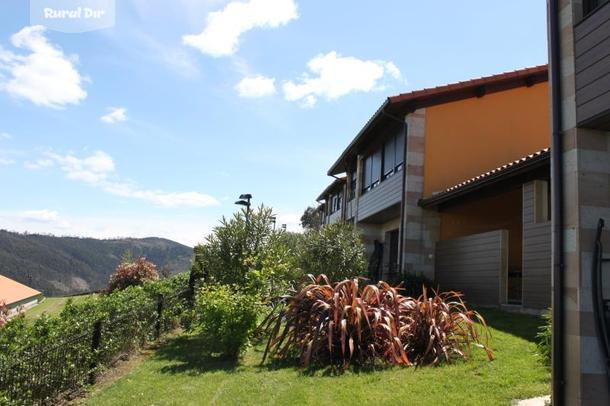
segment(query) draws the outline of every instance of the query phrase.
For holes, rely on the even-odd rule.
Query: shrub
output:
[[[140,257],[135,262],[129,263],[122,263],[118,265],[114,273],[110,277],[109,283],[107,288],[108,292],[112,292],[116,290],[122,290],[130,286],[136,286],[143,285],[145,282],[157,280],[159,277],[156,271],[156,267],[153,263],[146,261],[145,257]]]
[[[109,365],[120,356],[138,347],[148,339],[154,338],[156,322],[157,295],[162,293],[166,299],[161,327],[165,330],[175,325],[183,315],[184,303],[179,294],[186,289],[187,275],[178,275],[161,281],[148,282],[141,286],[133,286],[104,295],[92,296],[76,303],[70,300],[57,316],[44,315],[32,322],[28,322],[24,317],[12,317],[0,330],[0,377],[9,377],[11,381],[3,381],[0,389],[12,386],[14,392],[9,400],[3,398],[0,392],[0,403],[29,404],[52,403],[53,397],[64,391],[77,387],[85,383],[90,371],[90,366],[95,359],[100,369]],[[93,327],[97,321],[101,321],[102,335],[98,352],[91,351]]]
[[[270,336],[262,361],[269,355],[276,359],[299,358],[301,364],[306,367],[314,363],[323,365],[340,364],[345,367],[352,363],[362,365],[379,360],[388,364],[410,365],[433,364],[459,357],[466,360],[471,342],[483,348],[492,360],[492,352],[481,342],[488,339],[488,330],[482,317],[475,312],[467,310],[457,293],[435,294],[428,298],[426,294],[420,299],[409,298],[398,294],[396,289],[382,281],[375,285],[360,287],[357,279],[345,280],[333,285],[324,274],[315,278],[310,275],[311,283],[304,287],[294,296],[286,297],[283,302],[284,306],[272,312],[262,324]],[[481,322],[478,327],[475,320]]]
[[[203,340],[206,350],[213,354],[219,354],[230,357],[237,357],[247,345],[256,326],[257,312],[258,307],[254,297],[239,292],[227,285],[211,285],[202,287],[198,293],[196,305],[195,328]]]
[[[298,264],[304,274],[325,274],[332,280],[339,280],[364,275],[366,271],[367,265],[364,247],[360,235],[351,224],[344,223],[335,223],[316,230],[308,230],[299,241],[298,248]]]
[[[215,227],[210,235],[206,239],[205,244],[196,246],[194,250],[195,256],[193,266],[194,271],[201,274],[205,280],[221,284],[245,286],[247,279],[247,273],[250,269],[248,265],[248,258],[256,256],[265,249],[274,232],[272,228],[272,220],[273,214],[270,208],[262,206],[257,210],[250,212],[246,223],[246,214],[245,209],[236,214],[230,219],[222,218],[220,226]]]
[[[540,326],[536,336],[537,340],[537,349],[538,353],[546,365],[550,365],[551,363],[552,332],[552,311],[550,308],[545,312],[543,314],[544,324]]]

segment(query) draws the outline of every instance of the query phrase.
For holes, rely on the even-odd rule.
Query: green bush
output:
[[[258,307],[255,297],[242,293],[227,285],[209,285],[201,288],[198,293],[196,302],[195,329],[203,340],[205,351],[211,354],[218,354],[230,357],[237,357],[247,346],[256,326]]]
[[[238,212],[230,219],[222,218],[219,226],[215,227],[210,235],[206,239],[205,244],[199,245],[194,248],[194,257],[193,270],[201,275],[206,281],[222,284],[245,286],[247,279],[247,274],[249,270],[248,259],[257,255],[265,249],[270,239],[275,232],[272,227],[272,220],[273,214],[270,208],[262,206],[257,210],[250,210],[247,222],[245,210]]]
[[[249,214],[248,222],[246,223],[245,211],[237,212],[231,220],[223,218],[220,223],[206,239],[206,243],[195,247],[192,271],[196,278],[202,280],[207,284],[214,284],[239,286],[249,293],[266,299],[282,294],[297,281],[303,279],[296,263],[296,246],[300,236],[296,234],[273,229],[273,216],[272,209],[262,206]]]
[[[298,243],[297,254],[298,265],[304,273],[314,275],[325,274],[332,280],[341,280],[364,275],[367,267],[365,251],[360,235],[351,224],[344,223],[335,223],[316,230],[307,230]]]
[[[552,311],[553,310],[549,309],[543,314],[544,324],[538,328],[539,330],[536,336],[537,340],[537,347],[538,353],[541,357],[546,365],[551,365],[552,332]]]
[[[148,282],[141,286],[134,286],[105,295],[93,296],[76,303],[69,301],[59,315],[51,317],[44,315],[31,323],[23,317],[14,317],[0,329],[0,377],[10,377],[7,381],[0,380],[0,404],[19,404],[52,403],[53,397],[68,389],[86,384],[92,362],[102,369],[113,363],[118,357],[139,347],[146,341],[154,338],[157,322],[157,300],[159,293],[166,298],[160,327],[165,330],[177,325],[183,316],[185,304],[180,294],[186,289],[187,275],[178,275],[158,282]],[[94,324],[101,321],[101,339],[98,351],[91,351]],[[2,393],[9,386],[18,388],[12,399],[2,399]],[[19,368],[13,367],[18,362]]]

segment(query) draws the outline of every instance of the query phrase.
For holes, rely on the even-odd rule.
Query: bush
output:
[[[158,294],[162,294],[167,299],[164,303],[163,318],[160,325],[163,331],[176,325],[183,316],[184,302],[180,295],[186,288],[187,275],[179,275],[161,281],[147,282],[141,286],[133,286],[104,295],[90,297],[76,303],[69,301],[58,315],[52,317],[45,315],[30,323],[23,317],[13,317],[0,330],[0,376],[10,380],[1,382],[0,392],[8,386],[13,387],[16,391],[10,400],[0,398],[0,404],[27,404],[52,403],[53,397],[62,392],[85,384],[93,361],[103,368],[113,363],[118,357],[140,347],[146,340],[154,338],[157,321],[156,311]],[[101,320],[102,333],[99,350],[95,351],[90,350],[94,324]]]
[[[121,290],[131,286],[139,286],[148,281],[158,280],[159,277],[156,271],[156,267],[153,263],[146,261],[145,257],[140,257],[133,263],[124,262],[118,265],[114,273],[110,277],[109,283],[107,288],[108,292],[112,292],[116,290]]]
[[[272,228],[272,220],[273,214],[270,208],[262,206],[257,210],[250,212],[246,223],[246,214],[245,209],[236,214],[230,219],[222,218],[220,226],[215,227],[210,235],[206,239],[205,244],[196,246],[194,250],[195,256],[193,266],[193,270],[201,275],[207,281],[222,284],[244,286],[247,281],[247,274],[250,269],[248,259],[264,251],[275,232]]]
[[[256,324],[258,308],[255,298],[250,295],[241,293],[226,285],[212,285],[203,287],[198,292],[196,305],[195,328],[203,340],[206,350],[213,354],[219,354],[230,357],[237,357],[248,344]]]
[[[366,255],[360,234],[356,231],[352,225],[345,223],[335,223],[316,230],[308,230],[300,240],[298,246],[298,265],[304,273],[314,275],[325,274],[332,280],[339,280],[364,275],[367,267]]]
[[[483,348],[491,361],[492,354],[487,345],[488,329],[483,319],[478,313],[468,310],[458,294],[451,292],[427,297],[425,290],[421,300],[402,296],[393,288],[383,281],[360,288],[357,279],[345,280],[333,285],[325,275],[320,275],[294,296],[285,298],[283,307],[271,313],[263,323],[263,327],[270,336],[263,358],[263,362],[268,354],[277,359],[299,358],[302,365],[307,367],[313,364],[330,365],[371,364],[378,360],[388,364],[411,365],[435,364],[444,361],[450,361],[458,357],[466,360],[471,343]]]
[[[540,326],[536,336],[537,340],[537,349],[538,353],[546,365],[550,366],[551,362],[552,338],[552,311],[550,308],[543,314],[544,324]]]

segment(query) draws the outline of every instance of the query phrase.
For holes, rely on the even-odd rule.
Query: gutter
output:
[[[552,401],[554,405],[561,406],[565,405],[564,350],[563,286],[564,256],[564,205],[563,172],[562,106],[560,65],[561,61],[560,36],[561,29],[559,19],[560,8],[558,0],[548,0],[550,52],[550,71],[552,115],[551,165],[552,199],[553,264],[552,275],[553,290],[552,295]]]

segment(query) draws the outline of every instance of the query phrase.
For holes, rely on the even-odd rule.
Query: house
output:
[[[0,275],[0,302],[4,302],[7,307],[12,311],[16,310],[19,307],[30,307],[38,303],[43,297],[42,293],[25,285],[4,276]]]
[[[484,305],[513,305],[523,309],[540,311],[550,305],[551,246],[549,194],[550,150],[548,68],[544,65],[389,97],[378,109],[330,168],[327,174],[337,177],[319,197],[327,207],[326,223],[342,220],[353,223],[362,233],[368,254],[378,257],[379,268],[369,270],[370,274],[387,280],[395,279],[400,272],[421,273],[434,280],[445,290],[462,290],[469,302]]]
[[[548,0],[550,73],[552,117],[552,156],[553,244],[552,248],[553,276],[553,383],[552,401],[554,405],[610,405],[609,368],[608,305],[610,297],[610,262],[601,263],[600,258],[610,257],[610,114],[610,2],[606,0]],[[600,219],[605,221],[606,227],[601,227]]]

